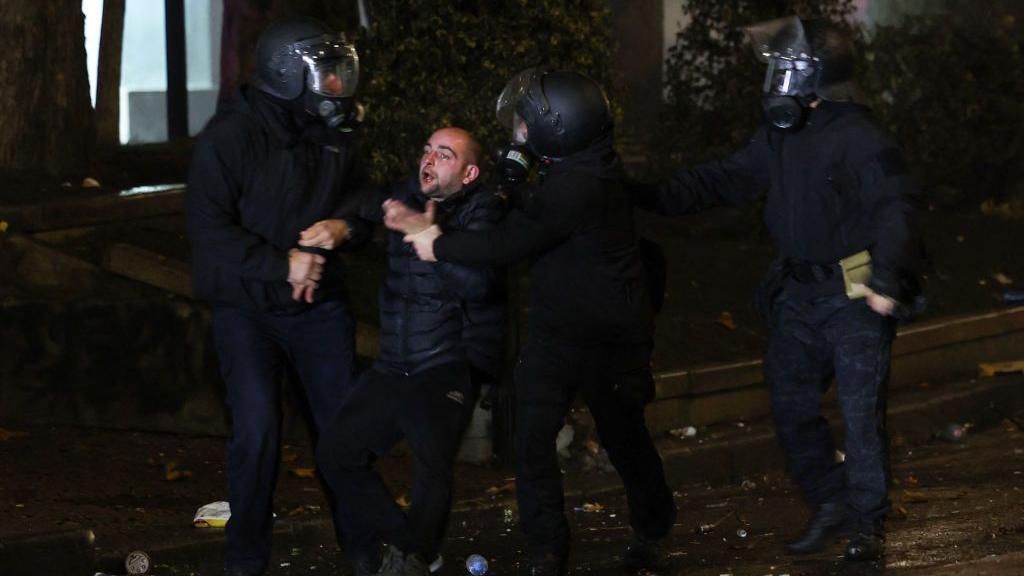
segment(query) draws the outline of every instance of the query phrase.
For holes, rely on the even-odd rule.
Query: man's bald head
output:
[[[482,147],[468,131],[458,127],[445,127],[434,132],[424,146],[419,167],[419,176],[421,191],[429,197],[442,200],[454,194],[475,180],[479,175],[478,163],[482,154]]]

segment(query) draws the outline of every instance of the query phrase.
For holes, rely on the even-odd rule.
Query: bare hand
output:
[[[436,205],[435,201],[428,201],[425,207],[425,212],[418,212],[398,200],[388,199],[381,205],[384,212],[384,223],[387,228],[407,235],[416,234],[430,227],[435,222]]]
[[[867,286],[862,284],[854,285],[864,292],[867,305],[876,313],[883,316],[891,316],[894,311],[896,303],[893,299],[875,292]]]
[[[305,300],[311,304],[313,298],[313,294],[322,276],[325,258],[320,255],[292,249],[289,253],[289,271],[287,280],[292,286],[292,298],[297,301]]]
[[[292,298],[296,301],[305,301],[308,303],[312,303],[314,298],[314,293],[317,288],[317,285],[313,284],[306,285],[292,284]]]
[[[349,234],[349,226],[345,220],[337,219],[331,219],[317,222],[300,233],[299,246],[314,247],[329,250],[333,250],[342,244]]]
[[[433,249],[435,240],[442,235],[441,229],[436,225],[432,225],[427,228],[415,234],[409,234],[404,237],[405,243],[411,243],[419,258],[424,261],[433,262],[437,261]]]

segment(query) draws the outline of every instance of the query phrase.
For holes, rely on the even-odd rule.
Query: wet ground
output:
[[[1010,420],[1024,421],[1024,403],[984,408],[970,416],[977,423],[960,443],[930,437],[958,409],[956,400],[920,410],[925,401],[964,391],[970,384],[948,383],[902,393],[889,405],[893,432],[893,508],[884,563],[852,566],[840,559],[841,546],[815,557],[793,558],[781,555],[781,543],[799,533],[807,514],[783,473],[768,422],[739,422],[699,428],[695,437],[658,436],[657,440],[682,515],[667,545],[669,565],[660,573],[705,575],[858,574],[1024,574],[1024,432]],[[191,528],[192,516],[199,505],[224,498],[223,439],[68,428],[28,428],[0,433],[0,542],[13,535],[59,530],[93,529],[101,568],[115,574],[118,560],[128,551],[139,547],[153,555],[155,575],[220,575],[222,531]],[[464,559],[475,552],[487,556],[491,575],[513,574],[524,557],[508,468],[461,464],[456,472],[457,490],[442,574],[465,574]],[[307,475],[313,462],[308,445],[294,445],[284,448],[275,504],[280,523],[270,575],[347,574],[349,569],[337,548],[317,480]],[[576,455],[565,461],[567,501],[573,532],[572,570],[580,574],[617,574],[621,550],[629,536],[624,499],[615,474]],[[400,448],[379,463],[396,496],[407,495],[410,476],[407,454]],[[1017,390],[1024,385],[1024,377],[1004,377],[1000,385]]]
[[[840,545],[820,555],[802,558],[781,555],[781,543],[797,534],[807,513],[779,469],[743,480],[738,484],[676,484],[676,498],[682,514],[666,547],[669,563],[663,574],[720,575],[915,574],[1024,574],[1024,492],[1024,434],[1008,420],[994,428],[971,434],[959,445],[941,441],[895,448],[893,456],[895,485],[892,491],[895,512],[889,524],[885,561],[867,565],[850,564],[842,559]],[[578,574],[618,574],[620,554],[629,532],[622,493],[616,490],[574,495],[567,500],[574,537],[571,570]],[[523,539],[514,524],[514,507],[510,505],[480,511],[455,513],[445,554],[447,564],[442,574],[466,574],[463,564],[467,556],[478,552],[488,559],[491,575],[514,574],[517,563],[523,561]],[[269,575],[345,573],[332,544],[328,540],[280,550]],[[216,574],[216,563],[205,562],[159,569],[169,574]],[[678,471],[670,457],[667,462],[670,480]]]

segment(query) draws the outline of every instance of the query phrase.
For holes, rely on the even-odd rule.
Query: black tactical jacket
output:
[[[834,268],[839,260],[866,249],[872,254],[873,278],[868,285],[875,291],[906,303],[916,295],[917,277],[925,261],[917,227],[918,197],[899,148],[871,118],[868,109],[855,104],[824,101],[809,114],[808,124],[796,133],[781,133],[765,126],[757,131],[749,143],[731,156],[680,171],[660,186],[631,186],[637,206],[670,216],[691,213],[719,204],[742,205],[766,195],[763,218],[778,250],[779,262],[808,263]],[[804,293],[809,297],[842,291],[841,275],[837,274]]]
[[[487,232],[446,233],[435,242],[434,251],[438,260],[465,264],[506,263],[530,257],[530,278],[529,330],[565,340],[581,342],[621,342],[646,343],[651,340],[653,328],[650,295],[633,225],[632,206],[622,184],[624,173],[609,136],[585,150],[552,163],[544,172],[542,184],[526,193],[523,209],[512,209],[499,227]]]
[[[186,195],[186,219],[193,257],[192,267],[194,295],[215,304],[275,312],[303,309],[307,304],[291,300],[291,286],[287,283],[289,250],[297,247],[300,231],[322,219],[345,218],[353,233],[345,245],[352,247],[367,239],[371,228],[354,216],[358,210],[357,190],[363,181],[350,137],[313,125],[304,125],[285,104],[254,89],[245,89],[242,95],[218,112],[195,141]],[[344,296],[343,273],[339,259],[329,253],[323,280],[315,295],[317,302]]]
[[[466,266],[445,262],[424,262],[417,257],[411,245],[403,242],[403,233],[388,231],[388,262],[386,279],[379,291],[380,323],[380,351],[375,366],[384,371],[411,374],[446,363],[464,360],[491,378],[498,376],[504,351],[505,323],[504,274],[494,266]],[[462,231],[484,231],[492,229],[502,217],[504,204],[499,196],[474,183],[437,205],[437,223],[446,234]],[[422,211],[427,200],[414,179],[388,187],[371,201],[364,204],[363,217],[378,222],[382,219],[380,203],[388,197]]]

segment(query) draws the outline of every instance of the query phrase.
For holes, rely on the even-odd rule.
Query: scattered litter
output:
[[[719,317],[716,322],[720,325],[724,327],[729,330],[736,330],[736,325],[731,313],[732,312],[726,311],[722,311]]]
[[[315,468],[297,467],[299,468],[292,468],[290,471],[293,477],[312,479],[316,477]]]
[[[575,432],[574,427],[567,423],[559,431],[556,438],[556,448],[558,455],[564,458],[570,458],[571,454],[569,448],[575,436]]]
[[[221,528],[225,526],[230,516],[230,506],[228,501],[217,501],[201,506],[197,511],[194,517],[193,525],[198,528]]]
[[[280,459],[282,463],[289,464],[295,462],[298,458],[298,453],[294,452],[282,452],[281,459]]]
[[[1008,374],[1024,372],[1024,360],[999,362],[987,363],[978,363],[978,369],[979,377],[993,377],[1000,374]]]
[[[512,479],[501,486],[491,486],[484,492],[490,496],[494,496],[505,493],[512,494],[516,493],[516,487],[515,480]]]
[[[406,494],[400,494],[395,500],[399,507],[403,509],[407,509],[411,506],[411,502]]]
[[[596,503],[584,503],[583,505],[575,507],[574,510],[578,512],[585,512],[587,513],[600,512],[604,510],[604,508],[602,504],[594,502]]]
[[[97,188],[101,187],[99,181],[91,177],[87,177],[82,180],[81,185],[82,188]]]
[[[838,463],[843,463],[845,460],[845,452],[842,451],[837,449],[835,452],[835,462]]]
[[[756,489],[757,485],[756,483],[748,479],[742,482],[740,486],[741,490],[750,491]]]
[[[736,535],[741,538],[746,538],[748,534],[746,530],[741,528],[736,531]]]
[[[923,492],[918,491],[904,490],[903,493],[903,501],[911,503],[919,503],[928,501],[927,495]]]
[[[482,576],[488,572],[488,563],[485,557],[478,554],[473,554],[466,558],[466,570],[473,576]]]
[[[725,515],[716,521],[712,523],[700,524],[697,528],[696,532],[699,534],[708,534],[714,531],[720,524],[734,514],[731,510],[730,512]]]
[[[3,220],[0,220],[0,234],[4,233],[8,230],[9,226],[8,222]]]
[[[164,467],[166,480],[173,481],[183,480],[192,477],[192,470],[180,469],[177,468],[177,462],[171,461],[166,463]]]
[[[508,524],[514,524],[516,521],[516,513],[511,507],[507,507],[503,509],[503,523]]]
[[[991,276],[995,281],[1004,286],[1013,284],[1013,279],[1000,272],[996,272]]]
[[[150,558],[146,552],[140,550],[136,550],[131,552],[126,556],[124,564],[128,575],[140,575],[148,573],[151,566],[151,562]]]
[[[693,426],[685,426],[687,427],[678,428],[670,430],[669,433],[674,436],[681,439],[691,438],[697,435],[697,429]]]
[[[11,439],[23,437],[28,436],[28,432],[14,431],[8,430],[0,427],[0,441],[7,441]]]
[[[1019,305],[1024,304],[1024,291],[1006,291],[1003,295],[1003,302],[1010,305]],[[0,232],[3,232],[5,223],[0,222]]]
[[[965,423],[951,422],[941,429],[934,432],[932,436],[935,439],[943,440],[951,442],[961,442],[966,436],[971,424]]]

